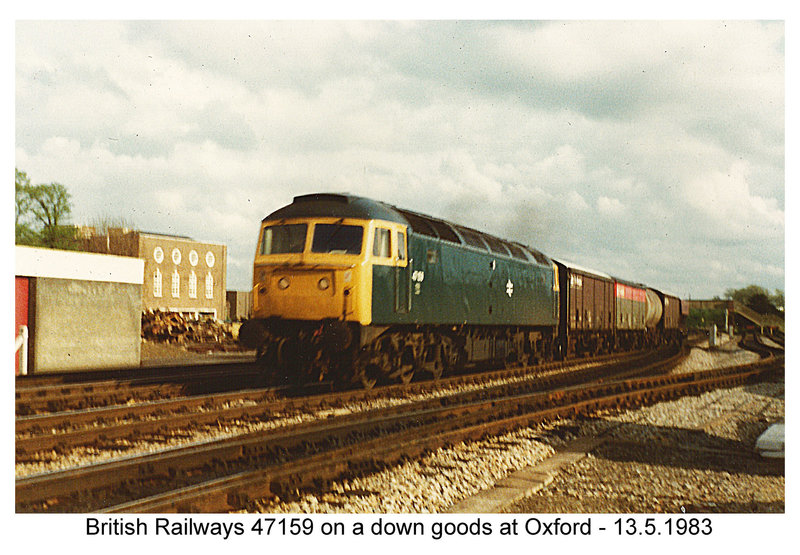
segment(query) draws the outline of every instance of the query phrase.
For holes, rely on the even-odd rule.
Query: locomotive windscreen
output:
[[[307,230],[307,224],[288,224],[271,226],[264,229],[260,246],[259,254],[264,255],[292,253],[301,253],[304,249]]]
[[[318,253],[345,254],[360,254],[361,252],[364,229],[360,226],[337,224],[316,224],[311,252]]]

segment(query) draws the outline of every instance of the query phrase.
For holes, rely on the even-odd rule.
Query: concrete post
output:
[[[27,326],[21,325],[19,328],[19,334],[16,339],[16,350],[18,351],[19,361],[19,371],[20,375],[27,375],[28,357],[28,338],[29,334]]]

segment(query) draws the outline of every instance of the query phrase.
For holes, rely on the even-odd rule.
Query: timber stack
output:
[[[196,319],[187,317],[179,313],[149,310],[142,313],[141,335],[144,340],[179,345],[191,350],[237,350],[234,328],[232,324],[220,322],[212,318],[206,318]]]

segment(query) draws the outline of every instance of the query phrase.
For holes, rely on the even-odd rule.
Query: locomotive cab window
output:
[[[398,230],[397,235],[398,255],[398,259],[402,261],[407,259],[405,233]]]
[[[354,225],[345,225],[340,223],[328,224],[318,224],[315,225],[311,252],[316,253],[341,254],[357,255],[361,254],[364,231],[363,227]]]
[[[307,229],[307,224],[287,224],[285,225],[275,225],[264,228],[259,250],[259,254],[264,255],[293,253],[301,253],[304,251]]]
[[[380,228],[376,228],[374,234],[372,254],[377,257],[386,258],[391,258],[391,233],[389,229]]]

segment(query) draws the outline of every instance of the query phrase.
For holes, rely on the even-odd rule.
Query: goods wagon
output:
[[[615,323],[614,319],[615,309],[614,280],[608,274],[584,268],[569,262],[556,261],[559,273],[560,292],[562,296],[561,303],[559,335],[567,353],[581,355],[609,352],[614,349],[615,337]]]
[[[654,290],[661,301],[663,312],[661,320],[659,323],[659,332],[665,339],[673,341],[678,340],[682,337],[683,314],[681,301],[678,297],[658,290]]]

